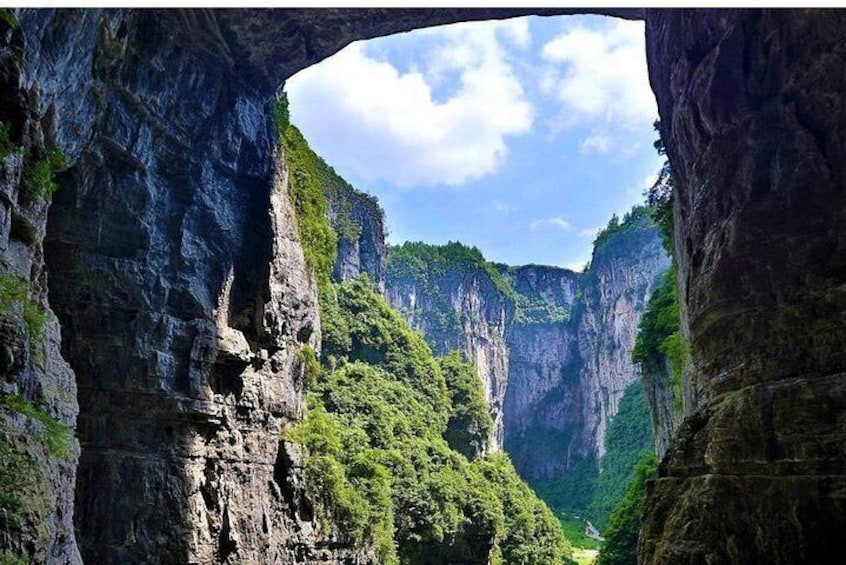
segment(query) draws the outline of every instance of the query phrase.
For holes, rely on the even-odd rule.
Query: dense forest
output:
[[[276,112],[280,138],[284,145],[291,182],[290,189],[306,259],[318,282],[323,336],[320,356],[306,346],[301,353],[304,379],[308,390],[307,415],[303,422],[284,431],[283,439],[300,444],[306,452],[306,479],[324,526],[340,541],[374,549],[380,563],[438,563],[459,561],[502,563],[568,563],[572,551],[553,514],[517,475],[505,454],[475,456],[478,445],[486,443],[492,426],[476,372],[455,353],[436,359],[422,337],[410,329],[399,314],[390,308],[365,276],[340,284],[329,279],[338,237],[328,225],[324,190],[328,169],[310,149],[299,131],[288,123],[283,102]]]

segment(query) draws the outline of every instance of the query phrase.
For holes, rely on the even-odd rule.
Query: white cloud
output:
[[[577,260],[564,264],[563,267],[570,270],[577,272],[583,272],[589,261],[588,259],[583,259],[581,260]]]
[[[343,170],[349,170],[366,180],[381,179],[405,187],[437,184],[460,185],[495,171],[507,156],[507,137],[528,132],[534,119],[534,111],[512,69],[507,52],[527,46],[530,41],[527,21],[514,21],[465,24],[418,32],[434,40],[434,46],[425,56],[420,67],[403,73],[388,62],[371,58],[361,43],[354,43],[331,58],[292,77],[286,86],[291,102],[292,118],[322,155]],[[445,100],[436,100],[432,89],[446,80],[453,90]]]
[[[655,100],[648,83],[644,41],[644,24],[640,22],[615,21],[609,27],[599,30],[582,27],[571,28],[544,45],[541,57],[548,63],[540,82],[541,89],[562,104],[556,128],[562,129],[579,124],[587,125],[592,131],[581,143],[581,151],[603,153],[629,149],[626,138],[629,133],[649,128],[657,115]]]
[[[608,153],[612,145],[612,141],[608,134],[594,132],[581,141],[580,150],[583,154],[590,154],[594,153],[603,154]]]
[[[559,216],[560,217],[544,218],[533,221],[528,225],[532,229],[539,229],[545,227],[551,227],[567,231],[571,230],[571,225],[569,221],[564,218]]]
[[[579,231],[578,236],[584,238],[595,238],[596,236],[602,228],[602,226],[597,226],[590,228],[586,228]]]

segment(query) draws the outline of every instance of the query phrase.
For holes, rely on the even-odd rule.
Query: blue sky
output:
[[[581,268],[589,258],[594,234],[614,213],[621,214],[640,201],[661,163],[652,146],[655,135],[651,124],[658,115],[646,72],[643,24],[595,16],[570,16],[549,18],[531,17],[497,22],[475,22],[416,31],[350,45],[336,55],[295,75],[286,83],[292,118],[317,152],[354,186],[378,197],[386,212],[390,244],[416,239],[435,244],[455,240],[477,246],[488,259],[515,265],[534,263]]]

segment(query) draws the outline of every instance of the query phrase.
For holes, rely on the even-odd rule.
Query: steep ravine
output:
[[[409,243],[389,251],[387,290],[389,301],[422,333],[437,352],[459,349],[478,369],[487,391],[495,391],[492,415],[498,428],[497,447],[508,450],[522,476],[535,483],[566,482],[573,472],[594,466],[604,454],[606,429],[627,387],[640,377],[630,359],[639,320],[652,289],[669,261],[661,245],[659,233],[642,207],[638,209],[619,226],[610,227],[599,237],[590,268],[583,275],[555,267],[529,266],[512,268],[487,264],[477,250],[454,243],[440,247]]]
[[[308,283],[282,295],[282,311],[270,306],[274,237],[296,257],[290,226],[272,227],[270,200],[277,161],[266,106],[285,78],[354,40],[447,22],[519,14],[521,11],[453,10],[208,11],[18,10],[0,20],[0,119],[11,126],[10,141],[34,155],[55,144],[68,156],[53,206],[23,201],[20,157],[3,155],[0,257],[24,287],[3,319],[3,440],[35,463],[33,507],[20,528],[4,526],[0,550],[23,551],[37,562],[79,562],[71,519],[76,512],[84,553],[154,560],[212,554],[212,561],[265,562],[267,551],[289,552],[293,563],[306,563],[315,539],[306,529],[285,530],[274,499],[299,508],[289,459],[278,457],[274,484],[259,485],[259,475],[270,479],[265,453],[244,452],[244,459],[220,457],[254,431],[278,454],[273,427],[301,410],[286,355],[318,330]],[[844,385],[844,191],[846,172],[843,57],[846,23],[838,10],[658,10],[613,11],[621,16],[646,19],[650,81],[657,97],[663,133],[677,179],[675,252],[685,334],[691,345],[692,370],[684,377],[685,419],[648,491],[639,561],[646,563],[818,563],[839,552],[840,533],[845,530]],[[44,436],[57,423],[74,426],[76,382],[58,353],[62,352],[77,374],[82,411],[76,434],[82,441],[82,467],[110,462],[103,475],[82,475],[73,501],[76,446],[54,458]],[[23,311],[46,313],[43,366],[36,362]],[[166,499],[174,522],[158,524],[145,509]],[[163,488],[133,490],[143,477],[175,479]],[[297,278],[301,262],[280,255],[282,275]],[[195,480],[199,461],[212,461],[208,479]],[[45,269],[41,249],[46,232],[51,233]],[[148,410],[132,410],[135,400],[147,399]],[[90,443],[113,433],[121,442]],[[234,503],[259,492],[248,507]],[[210,522],[193,521],[202,514],[201,498]],[[47,294],[60,322],[47,313]],[[79,302],[70,304],[62,292],[74,292]],[[8,399],[19,394],[32,409]],[[221,378],[197,381],[220,370]]]

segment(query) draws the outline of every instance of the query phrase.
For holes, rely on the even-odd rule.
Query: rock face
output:
[[[659,273],[670,265],[658,232],[642,211],[619,233],[610,234],[595,251],[591,268],[582,275],[563,269],[534,265],[510,268],[498,265],[499,273],[481,259],[456,243],[439,248],[412,243],[390,253],[387,288],[388,302],[404,314],[412,326],[421,331],[437,355],[458,348],[476,366],[486,388],[495,423],[497,449],[505,445],[522,476],[534,480],[548,480],[566,475],[577,459],[603,456],[605,430],[627,386],[639,377],[630,359],[641,314]]]
[[[312,295],[282,208],[270,205],[282,179],[265,106],[285,78],[353,40],[453,21],[517,15],[526,11],[458,10],[51,11],[15,10],[21,27],[0,29],[0,119],[12,125],[11,140],[29,151],[55,143],[70,160],[45,228],[46,206],[20,201],[21,161],[13,155],[3,158],[0,251],[7,270],[24,280],[28,297],[45,309],[47,293],[62,325],[62,352],[78,376],[83,448],[76,498],[77,530],[91,562],[154,560],[265,562],[272,558],[304,563],[316,558],[305,499],[296,495],[296,457],[273,443],[279,425],[299,415],[294,350],[317,334]],[[639,558],[645,563],[813,563],[839,553],[839,534],[846,529],[844,421],[846,357],[844,215],[844,14],[833,11],[647,11],[649,70],[678,184],[676,249],[681,295],[694,368],[685,385],[687,416],[649,492]],[[54,462],[45,451],[38,422],[4,405],[3,432],[40,467],[47,521],[29,515],[24,529],[3,528],[2,548],[58,563],[78,562],[71,522],[75,455]],[[74,379],[58,353],[59,327],[47,321],[43,367],[33,362],[19,307],[12,307],[2,326],[4,397],[16,392],[56,421],[74,424]],[[46,284],[40,246],[48,231]],[[154,519],[154,510],[168,509],[168,520]],[[641,18],[641,10],[615,12]]]
[[[558,269],[527,267],[512,270],[510,277],[518,292],[550,298],[552,307],[562,305],[569,314],[565,318],[552,321],[543,315],[521,320],[510,328],[507,339],[511,360],[506,401],[506,445],[522,475],[536,481],[546,481],[564,476],[585,458],[600,458],[604,452],[605,432],[609,421],[616,413],[625,389],[639,377],[630,358],[641,314],[658,275],[669,264],[656,228],[633,222],[632,228],[612,235],[596,248],[589,269],[581,275]],[[530,276],[532,286],[525,284]]]
[[[385,279],[387,256],[387,248],[385,240],[384,213],[375,197],[355,189],[342,178],[320,158],[318,166],[326,193],[328,204],[328,213],[330,224],[338,236],[338,251],[336,260],[333,266],[333,278],[339,281],[344,281],[365,273],[382,293],[385,294]]]
[[[40,93],[42,117],[72,161],[51,206],[45,247],[50,276],[50,299],[63,329],[63,352],[75,369],[81,407],[77,432],[83,446],[76,486],[75,521],[82,558],[91,563],[155,561],[190,562],[303,562],[339,556],[320,547],[322,538],[298,479],[299,453],[279,440],[280,427],[302,416],[299,348],[320,342],[315,293],[294,228],[284,161],[276,152],[265,106],[272,92],[236,81],[223,66],[208,66],[195,53],[183,50],[156,14],[140,12],[67,12],[33,11],[20,14],[27,45],[24,87]],[[56,513],[69,519],[73,513],[69,504]],[[72,548],[69,531],[63,537]]]
[[[38,95],[25,86],[28,75],[22,54],[26,48],[21,28],[0,20],[0,119],[5,129],[0,150],[0,506],[0,555],[5,559],[13,556],[39,563],[80,563],[80,557],[74,540],[73,521],[73,493],[79,449],[73,434],[77,414],[76,385],[73,373],[59,351],[60,328],[47,303],[47,275],[42,244],[49,206],[42,197],[33,194],[32,168],[39,160],[39,151],[53,143],[50,129],[42,127]]]
[[[649,410],[653,433],[656,454],[659,458],[663,458],[669,448],[672,439],[680,423],[680,414],[682,410],[681,399],[676,397],[672,389],[670,374],[672,370],[670,366],[669,360],[665,359],[663,366],[642,371],[641,376],[644,386],[645,397]]]
[[[454,263],[425,265],[426,270],[431,267],[432,272],[420,277],[398,269],[389,267],[387,283],[387,302],[402,313],[413,328],[421,331],[436,355],[445,355],[454,350],[459,350],[474,365],[481,380],[494,423],[493,451],[501,451],[504,439],[503,412],[508,374],[508,350],[505,339],[507,325],[513,314],[514,305],[501,291],[484,268],[474,262],[459,261]]]
[[[595,249],[591,264],[581,282],[583,308],[577,317],[579,348],[581,360],[580,383],[584,400],[581,406],[586,430],[582,440],[582,450],[593,449],[599,458],[603,455],[605,432],[610,418],[617,413],[619,402],[629,384],[638,378],[638,373],[631,360],[631,351],[634,346],[639,322],[649,296],[658,281],[658,275],[669,267],[669,260],[662,246],[657,228],[631,229],[614,235]]]
[[[839,552],[839,540],[846,528],[846,443],[846,354],[846,320],[844,213],[846,113],[843,103],[846,81],[840,67],[846,45],[846,15],[838,11],[651,11],[646,20],[651,81],[659,103],[663,133],[677,177],[676,228],[678,279],[694,367],[686,388],[686,417],[648,491],[639,554],[643,563],[823,563]]]

